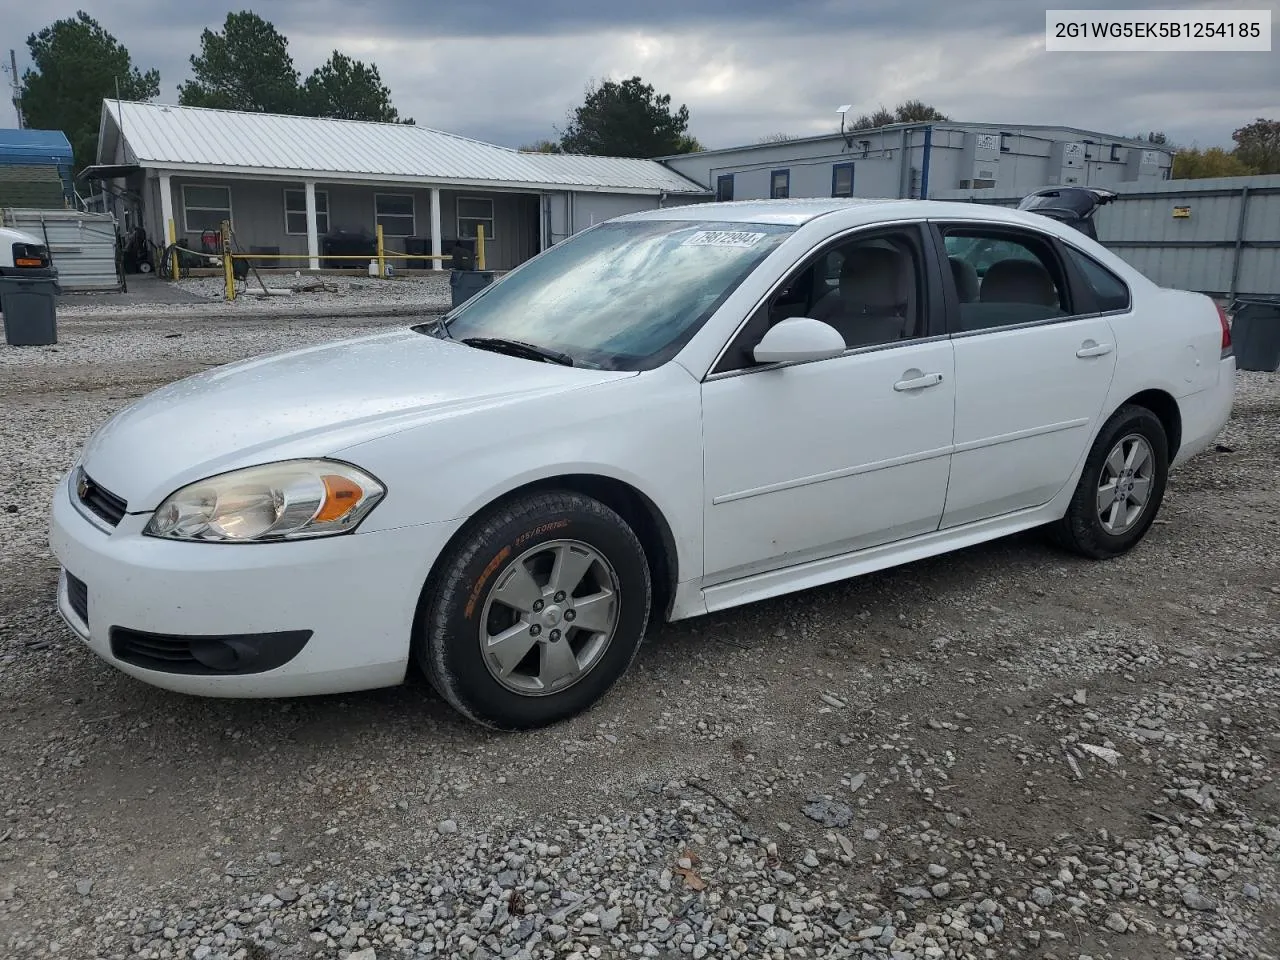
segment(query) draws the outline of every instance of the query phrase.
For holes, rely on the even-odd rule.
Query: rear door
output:
[[[1029,229],[989,223],[936,222],[938,245],[947,257],[948,326],[954,348],[956,404],[953,458],[941,528],[953,527],[1045,504],[1063,488],[1095,435],[1116,366],[1116,343],[1109,320],[1086,290],[1070,282],[1076,272],[1053,237]]]

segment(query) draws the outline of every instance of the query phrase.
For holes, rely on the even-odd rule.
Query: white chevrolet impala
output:
[[[1157,287],[1092,239],[1040,215],[943,202],[806,200],[693,205],[610,220],[551,248],[440,320],[403,330],[239,362],[169,385],[121,411],[95,433],[53,498],[51,544],[63,567],[57,606],[74,631],[104,660],[141,680],[184,693],[232,697],[320,694],[398,684],[415,663],[447,701],[473,719],[499,728],[530,728],[568,717],[600,699],[630,665],[651,619],[681,619],[865,573],[1040,526],[1068,548],[1100,560],[1126,552],[1146,534],[1160,506],[1169,470],[1209,445],[1230,414],[1235,366],[1226,318],[1206,296]]]

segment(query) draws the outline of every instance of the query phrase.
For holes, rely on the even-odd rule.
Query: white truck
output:
[[[0,277],[43,277],[56,276],[47,246],[39,239],[32,235],[21,231],[5,227],[0,227]]]

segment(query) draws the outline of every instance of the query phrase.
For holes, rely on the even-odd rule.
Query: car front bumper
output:
[[[419,525],[376,532],[271,544],[215,544],[171,542],[141,535],[149,515],[127,514],[114,529],[81,511],[67,476],[58,485],[52,502],[50,543],[62,567],[56,603],[63,618],[97,655],[124,672],[153,685],[188,694],[221,697],[277,697],[344,692],[398,684],[406,676],[416,604],[432,564],[462,521]],[[113,627],[144,635],[183,638],[311,632],[302,649],[281,665],[258,673],[184,673],[142,667],[113,655],[111,637]],[[87,621],[78,614],[69,594],[69,574],[83,583],[87,594]]]

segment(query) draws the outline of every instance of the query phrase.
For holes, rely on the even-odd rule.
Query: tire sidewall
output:
[[[650,602],[650,571],[641,544],[624,521],[604,505],[585,497],[565,494],[540,497],[499,514],[453,557],[444,575],[445,588],[436,596],[426,619],[422,649],[431,662],[429,672],[445,680],[448,698],[474,720],[503,729],[522,729],[546,725],[582,712],[603,696],[628,668],[638,651],[648,621]],[[619,609],[615,633],[605,653],[579,681],[562,692],[544,696],[523,696],[505,688],[490,674],[478,641],[489,589],[511,562],[536,546],[564,540],[581,541],[599,552],[612,567],[618,581]]]
[[[1085,526],[1093,546],[1101,553],[1115,555],[1126,552],[1142,539],[1156,518],[1165,494],[1169,467],[1168,442],[1162,423],[1152,412],[1140,407],[1122,407],[1108,422],[1100,433],[1087,461],[1075,505],[1079,515],[1074,519]],[[1103,526],[1097,510],[1096,499],[1105,460],[1118,441],[1131,434],[1141,435],[1150,445],[1155,459],[1152,491],[1143,514],[1135,526],[1120,534],[1111,534]]]

